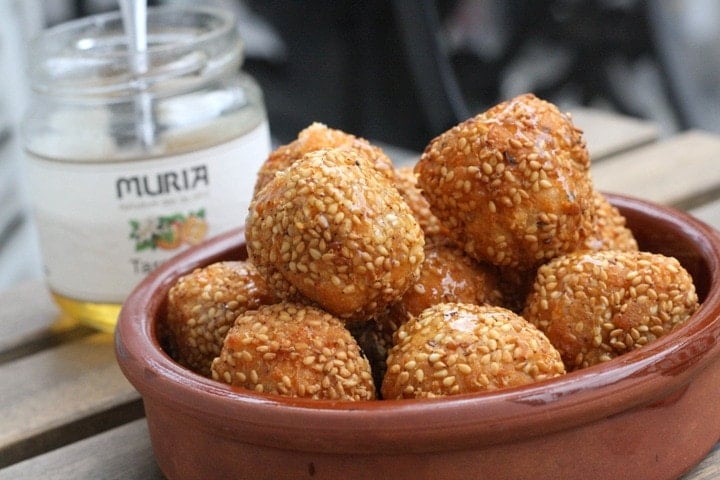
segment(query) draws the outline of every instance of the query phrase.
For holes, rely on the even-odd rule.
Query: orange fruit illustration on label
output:
[[[134,250],[138,252],[157,249],[170,250],[177,249],[184,243],[194,246],[204,240],[208,232],[208,225],[205,219],[205,209],[202,208],[186,215],[178,212],[167,215],[129,220],[130,231],[129,239],[134,242]]]
[[[181,233],[182,241],[190,245],[195,245],[204,240],[208,230],[207,222],[202,218],[195,215],[189,215],[182,224]]]
[[[182,234],[181,230],[183,225],[182,222],[174,222],[169,225],[167,229],[156,241],[156,246],[165,250],[172,250],[177,248],[181,245],[182,239]]]

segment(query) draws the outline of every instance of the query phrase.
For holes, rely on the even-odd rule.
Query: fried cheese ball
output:
[[[394,317],[397,325],[401,324],[410,316],[416,316],[430,306],[441,303],[464,303],[501,305],[503,301],[502,294],[498,288],[498,271],[486,264],[481,264],[468,256],[450,241],[443,237],[426,237],[425,257],[418,280],[405,292],[400,301],[391,307],[389,314]]]
[[[560,352],[567,369],[571,371],[606,361],[647,344],[669,333],[694,313],[698,307],[698,299],[692,278],[675,258],[647,252],[585,251],[561,256],[540,267],[524,312],[524,317],[543,331]]]
[[[375,398],[375,390],[369,364],[352,336],[339,319],[317,308],[300,304],[282,302],[246,312],[238,318],[228,333],[219,356],[212,363],[212,378],[228,384],[262,393],[269,393],[292,397],[338,400],[371,400]]]
[[[311,152],[275,176],[255,197],[251,203],[246,225],[246,234],[249,257],[266,279],[271,288],[284,299],[296,299],[298,293],[333,314],[351,321],[365,320],[381,312],[398,299],[417,278],[424,259],[424,235],[408,206],[394,187],[369,165],[364,157],[349,149],[331,149]]]
[[[395,344],[388,355],[387,370],[382,386],[382,397],[388,399],[434,397],[474,392],[483,392],[527,384],[555,377],[566,373],[559,354],[542,332],[519,316],[502,307],[448,303],[432,306],[401,326],[395,336]]]
[[[593,223],[593,227],[591,235],[585,241],[585,247],[591,250],[607,250],[638,251],[638,244],[631,230],[626,227],[626,220],[619,210],[610,203],[601,192],[594,191],[593,196],[593,200],[595,207],[595,215]]]
[[[527,93],[500,104],[454,127],[432,140],[423,153],[415,168],[418,175],[418,185],[428,200],[432,210],[466,252],[479,261],[526,270],[563,253],[576,250],[591,232],[594,209],[592,197],[593,188],[589,173],[589,158],[582,134],[572,123],[569,117],[559,112],[555,106]]]
[[[255,194],[273,177],[277,171],[283,170],[302,157],[307,153],[318,150],[341,147],[350,148],[369,160],[371,164],[389,180],[394,180],[394,169],[391,159],[378,147],[371,144],[366,140],[340,130],[332,129],[321,123],[314,122],[299,133],[297,139],[274,150],[268,157],[259,170],[254,190]]]
[[[244,261],[226,261],[212,264],[194,271],[180,278],[171,288],[168,293],[166,323],[168,350],[177,362],[201,375],[209,377],[211,362],[219,353],[226,334],[239,314],[279,300],[267,286],[263,278],[251,263]]]
[[[396,175],[395,186],[410,208],[418,221],[422,229],[426,235],[447,235],[447,229],[443,226],[439,220],[431,211],[429,203],[417,186],[417,177],[412,166],[399,167],[395,171]]]

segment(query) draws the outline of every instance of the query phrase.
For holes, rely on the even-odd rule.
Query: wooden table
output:
[[[116,364],[111,335],[98,333],[60,317],[41,282],[27,282],[0,293],[0,480],[28,478],[60,479],[79,478],[156,479],[163,477],[153,457],[139,395],[124,378]],[[683,208],[720,229],[720,136],[695,131],[687,132],[665,139],[658,139],[656,128],[646,122],[588,110],[575,111],[576,123],[585,130],[593,160],[593,175],[596,186],[603,191],[624,193]],[[695,480],[717,478],[720,474],[720,448],[716,447],[704,461],[682,478]],[[390,148],[389,152],[400,163],[414,158]]]

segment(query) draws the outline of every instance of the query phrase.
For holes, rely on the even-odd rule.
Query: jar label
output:
[[[244,224],[259,168],[271,150],[268,123],[264,122],[249,133],[229,142],[206,149],[168,157],[118,162],[76,163],[42,158],[27,152],[27,172],[31,190],[47,282],[50,289],[64,296],[93,303],[121,303],[138,282],[159,265],[183,249],[230,229]]]

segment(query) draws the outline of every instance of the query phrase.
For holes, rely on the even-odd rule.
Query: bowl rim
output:
[[[289,398],[240,390],[193,373],[176,363],[158,347],[155,323],[147,320],[158,312],[170,287],[180,275],[217,260],[244,243],[244,228],[237,228],[213,238],[174,257],[174,261],[162,265],[140,282],[127,299],[119,316],[115,336],[116,353],[121,370],[143,397],[147,405],[162,402],[191,417],[203,417],[200,427],[223,426],[224,435],[235,436],[238,431],[227,424],[242,425],[242,441],[276,447],[342,453],[422,452],[466,448],[470,445],[489,445],[546,434],[592,422],[665,399],[669,394],[684,387],[711,361],[720,354],[720,234],[703,222],[680,210],[633,197],[608,193],[604,194],[617,208],[651,216],[672,225],[695,243],[708,267],[710,279],[707,295],[697,312],[680,328],[642,348],[627,353],[608,362],[538,383],[480,394],[468,394],[429,399],[348,402]]]

